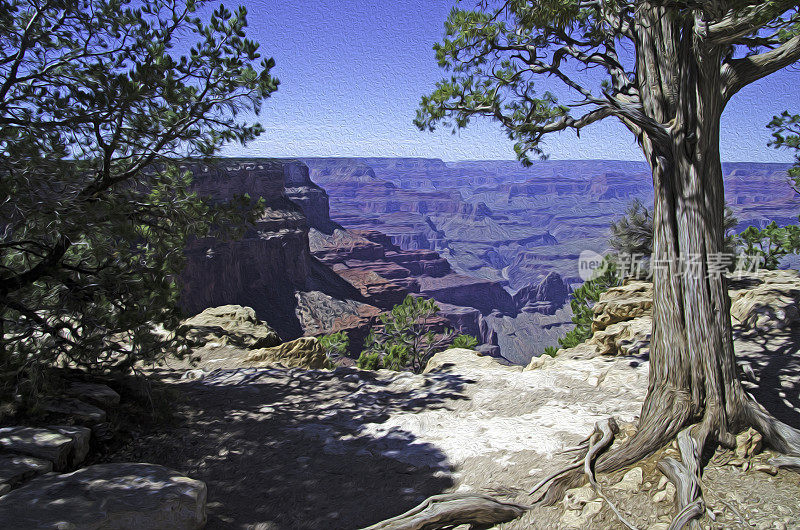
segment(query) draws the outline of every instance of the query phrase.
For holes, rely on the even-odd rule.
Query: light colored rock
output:
[[[598,515],[602,509],[603,504],[602,501],[593,501],[586,504],[583,509],[579,511],[573,510],[566,510],[562,515],[560,519],[560,524],[559,528],[566,530],[583,530],[587,528],[592,528],[591,524],[594,517]]]
[[[278,364],[288,368],[322,369],[330,367],[330,362],[317,339],[313,337],[302,337],[295,340],[281,344],[275,347],[255,349],[245,358],[245,362],[252,363],[258,366],[266,366]]]
[[[760,464],[756,465],[752,468],[756,471],[758,471],[774,476],[778,473],[778,468],[774,466],[766,464]]]
[[[503,369],[514,371],[522,371],[522,367],[518,366],[507,366],[503,365],[491,357],[479,355],[476,351],[462,348],[452,348],[436,354],[430,358],[423,373],[457,371],[464,367],[477,368]]]
[[[206,521],[206,487],[203,482],[191,479],[162,466],[139,463],[93,465],[68,474],[40,477],[0,498],[0,519],[6,528],[20,530],[50,528],[82,530],[106,529],[131,530],[190,530],[202,528]]]
[[[560,520],[560,528],[571,529],[581,529],[589,527],[591,520],[602,510],[602,502],[589,484],[582,487],[567,490],[562,503],[565,509]]]
[[[652,314],[653,298],[651,283],[642,281],[630,281],[624,285],[612,288],[601,295],[599,300],[593,308],[593,331],[604,330],[609,326],[617,323]]]
[[[567,510],[582,510],[586,504],[598,499],[598,495],[591,486],[587,484],[581,487],[567,490],[562,501],[563,506]]]
[[[259,320],[252,308],[235,305],[226,305],[209,308],[183,322],[183,328],[186,332],[188,337],[200,345],[214,342],[220,345],[229,345],[255,349],[277,346],[281,342],[276,332],[265,323]]]
[[[525,368],[525,370],[533,370],[542,368],[547,365],[555,362],[555,358],[549,355],[543,354],[537,357],[533,357],[530,362]]]
[[[643,482],[643,470],[639,467],[635,467],[625,473],[620,481],[613,487],[616,489],[629,492],[637,492],[641,491]]]
[[[674,485],[670,482],[668,482],[663,490],[656,492],[653,497],[653,501],[656,503],[665,502],[673,502],[675,496],[676,490]]]
[[[652,317],[645,316],[610,325],[603,330],[595,332],[586,343],[597,346],[597,352],[602,355],[639,355],[649,353],[650,342],[652,327]]]
[[[26,427],[8,427],[0,429],[0,445],[4,450],[31,456],[52,462],[54,470],[63,470],[68,468],[73,459],[74,442],[72,437],[49,429]]]
[[[747,329],[758,331],[774,329],[782,329],[800,322],[800,309],[797,304],[800,297],[800,278],[797,271],[787,270],[779,271],[760,271],[755,274],[748,276],[748,280],[762,282],[757,285],[731,291],[731,315],[734,322],[740,324]]]
[[[52,462],[45,460],[28,456],[5,454],[0,456],[0,492],[4,489],[10,490],[24,482],[37,476],[51,471],[53,467]]]
[[[80,423],[100,423],[105,421],[107,416],[104,410],[84,402],[75,398],[58,398],[45,401],[42,405],[42,409],[53,414],[62,415],[71,418]]]
[[[760,452],[762,448],[762,435],[757,431],[749,427],[746,431],[744,431],[736,436],[736,443],[735,456],[740,459],[746,459]]]
[[[106,385],[93,383],[76,382],[70,385],[68,390],[68,394],[84,401],[93,403],[98,406],[107,408],[117,406],[120,402],[120,395],[115,391]]]

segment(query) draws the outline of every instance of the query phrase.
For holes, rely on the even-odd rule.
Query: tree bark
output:
[[[640,416],[638,432],[625,445],[598,458],[597,472],[613,471],[651,455],[688,426],[701,451],[710,442],[730,446],[735,445],[735,433],[749,425],[755,426],[776,449],[792,453],[800,452],[800,433],[771,417],[746,394],[737,376],[730,318],[730,303],[725,275],[709,269],[709,256],[724,253],[724,190],[719,148],[720,119],[726,103],[719,72],[724,49],[707,45],[695,32],[691,21],[676,17],[673,10],[656,6],[640,10],[637,75],[646,113],[666,129],[669,141],[653,137],[631,123],[627,126],[636,133],[653,175],[654,193],[654,246],[652,260],[654,304],[648,391]],[[544,501],[551,504],[561,497],[564,490],[581,482],[575,473],[550,489]]]

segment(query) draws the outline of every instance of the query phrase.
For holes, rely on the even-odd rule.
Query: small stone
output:
[[[562,500],[564,507],[568,510],[581,510],[588,503],[597,499],[597,495],[590,485],[588,484],[580,488],[574,488],[566,491],[563,501]]]
[[[614,486],[615,489],[631,492],[641,491],[643,480],[643,471],[641,467],[636,467],[625,473],[621,480],[621,481]]]
[[[79,426],[50,426],[47,428],[69,437],[73,440],[73,448],[70,456],[69,467],[73,468],[82,463],[88,454],[90,447],[90,441],[92,433],[90,428]]]
[[[657,485],[657,490],[661,490],[666,486],[669,481],[666,476],[662,476]]]
[[[766,464],[760,464],[756,465],[752,468],[756,471],[758,471],[774,476],[777,474],[778,470],[779,469],[774,466]]]
[[[102,384],[77,382],[69,386],[68,394],[79,399],[93,403],[101,407],[114,407],[120,403],[120,395],[115,391],[106,385]]]
[[[670,481],[665,485],[665,489],[656,493],[653,497],[653,501],[656,503],[665,502],[673,502],[676,491],[675,487]]]
[[[760,433],[749,427],[747,430],[741,433],[736,436],[736,443],[735,456],[741,459],[745,459],[759,453],[762,448],[762,437]]]
[[[580,510],[573,510],[569,509],[565,511],[560,520],[561,524],[558,528],[580,530],[591,526],[591,521],[602,509],[603,504],[602,501],[597,500],[586,503]]]
[[[80,423],[100,423],[106,421],[106,412],[99,408],[74,398],[62,398],[47,401],[41,406],[44,411],[69,417]]]

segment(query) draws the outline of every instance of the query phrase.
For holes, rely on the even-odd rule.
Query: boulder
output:
[[[276,332],[268,325],[257,318],[255,312],[252,308],[238,305],[226,305],[206,309],[197,315],[184,321],[183,325],[188,337],[201,345],[216,341],[220,345],[226,344],[253,349],[271,347],[280,344],[280,340]]]
[[[186,530],[203,528],[206,521],[206,487],[203,482],[191,479],[162,466],[140,463],[93,465],[68,474],[42,476],[0,498],[0,518],[4,527],[19,530],[52,528],[90,530],[95,529]]]
[[[317,339],[313,337],[301,337],[301,338],[281,344],[275,347],[252,350],[245,361],[260,366],[279,364],[289,368],[321,369],[330,367],[330,362]]]
[[[766,331],[772,329],[782,329],[800,322],[800,309],[797,304],[800,297],[800,278],[797,271],[784,270],[780,271],[761,271],[750,278],[752,284],[759,281],[758,285],[730,291],[731,301],[731,315],[734,323],[738,323],[747,330],[758,331]]]
[[[106,411],[75,398],[58,398],[45,401],[42,405],[43,410],[54,414],[69,417],[79,423],[100,423],[106,421]]]
[[[70,426],[59,426],[47,428],[21,427],[21,426],[0,429],[0,447],[7,451],[30,456],[51,462],[55,470],[62,471],[83,461],[88,451],[90,432],[89,428]]]
[[[49,461],[37,458],[21,455],[5,454],[0,456],[0,495],[8,491],[26,481],[39,475],[49,472],[53,469],[53,464]]]
[[[649,354],[649,349],[652,327],[652,318],[648,316],[643,316],[634,319],[613,324],[600,331],[596,331],[587,342],[592,345],[596,346],[599,355],[636,355]]]
[[[613,324],[652,314],[653,296],[651,283],[642,281],[630,281],[624,285],[612,288],[602,294],[593,309],[593,331],[600,331]]]
[[[437,353],[429,359],[423,373],[435,373],[452,371],[456,371],[461,367],[472,369],[478,368],[503,369],[507,369],[515,371],[521,371],[523,367],[515,366],[505,366],[498,362],[492,357],[480,354],[476,351],[462,348],[453,348]]]
[[[79,382],[75,382],[70,385],[67,392],[70,396],[75,397],[84,401],[92,403],[100,407],[108,408],[116,406],[120,403],[120,395],[115,391],[106,385],[102,384]]]

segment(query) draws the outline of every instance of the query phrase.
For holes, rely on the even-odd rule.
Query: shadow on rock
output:
[[[206,482],[209,494],[209,528],[351,529],[366,526],[408,510],[429,496],[441,492],[453,485],[450,466],[442,452],[433,445],[416,440],[412,434],[396,428],[379,437],[369,435],[367,425],[383,423],[394,413],[446,407],[446,400],[464,399],[462,388],[473,381],[456,374],[434,374],[424,377],[407,374],[376,374],[341,368],[333,372],[245,368],[232,370],[218,370],[197,381],[184,381],[176,384],[188,399],[178,409],[184,418],[180,426],[141,438],[112,459],[132,459],[162,464]]]
[[[737,348],[737,360],[744,369],[744,386],[765,409],[781,421],[795,428],[800,428],[800,353],[800,326],[781,330],[773,330],[766,332],[740,334],[747,342],[746,347]]]

